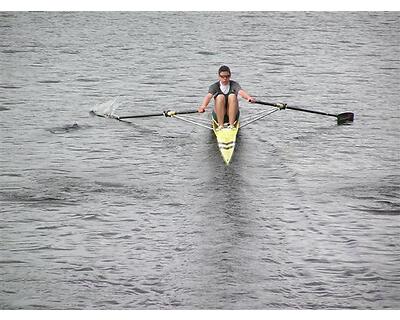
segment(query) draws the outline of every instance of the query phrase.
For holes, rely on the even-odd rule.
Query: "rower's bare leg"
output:
[[[229,124],[232,125],[235,123],[238,111],[238,100],[236,95],[234,94],[230,94],[228,97],[228,103],[227,112],[229,120]]]
[[[226,111],[225,106],[226,105],[225,100],[225,96],[221,94],[215,98],[215,112],[217,116],[218,125],[221,126],[225,125],[224,124],[224,119]]]

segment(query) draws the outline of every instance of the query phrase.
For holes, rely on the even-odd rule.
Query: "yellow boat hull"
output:
[[[214,134],[215,134],[220,152],[225,163],[227,166],[231,162],[234,152],[236,143],[236,139],[240,126],[239,120],[236,121],[234,128],[231,129],[226,127],[222,129],[218,130],[218,125],[214,118],[213,118],[212,122]]]

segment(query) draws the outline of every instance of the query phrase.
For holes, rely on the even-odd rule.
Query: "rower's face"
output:
[[[229,83],[230,77],[231,76],[229,72],[224,72],[226,71],[222,72],[219,75],[220,80],[222,84],[227,85]]]

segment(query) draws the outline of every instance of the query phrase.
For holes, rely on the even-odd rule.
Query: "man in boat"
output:
[[[254,103],[255,99],[242,89],[240,85],[236,81],[230,80],[231,74],[230,67],[223,65],[218,70],[219,81],[215,82],[209,87],[208,94],[204,97],[202,105],[197,110],[201,113],[205,111],[212,98],[214,98],[215,104],[214,110],[217,117],[218,127],[217,131],[223,128],[225,117],[227,117],[229,122],[229,128],[233,128],[239,114],[239,108],[237,95],[239,95],[243,98],[252,103]]]

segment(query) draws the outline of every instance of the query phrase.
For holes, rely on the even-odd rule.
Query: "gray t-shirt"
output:
[[[220,94],[224,94],[221,90],[219,81],[216,81],[218,82],[212,84],[209,88],[208,92],[210,93],[215,97]],[[228,92],[226,95],[233,93],[237,96],[239,91],[241,90],[241,86],[236,81],[230,80],[230,87]]]

